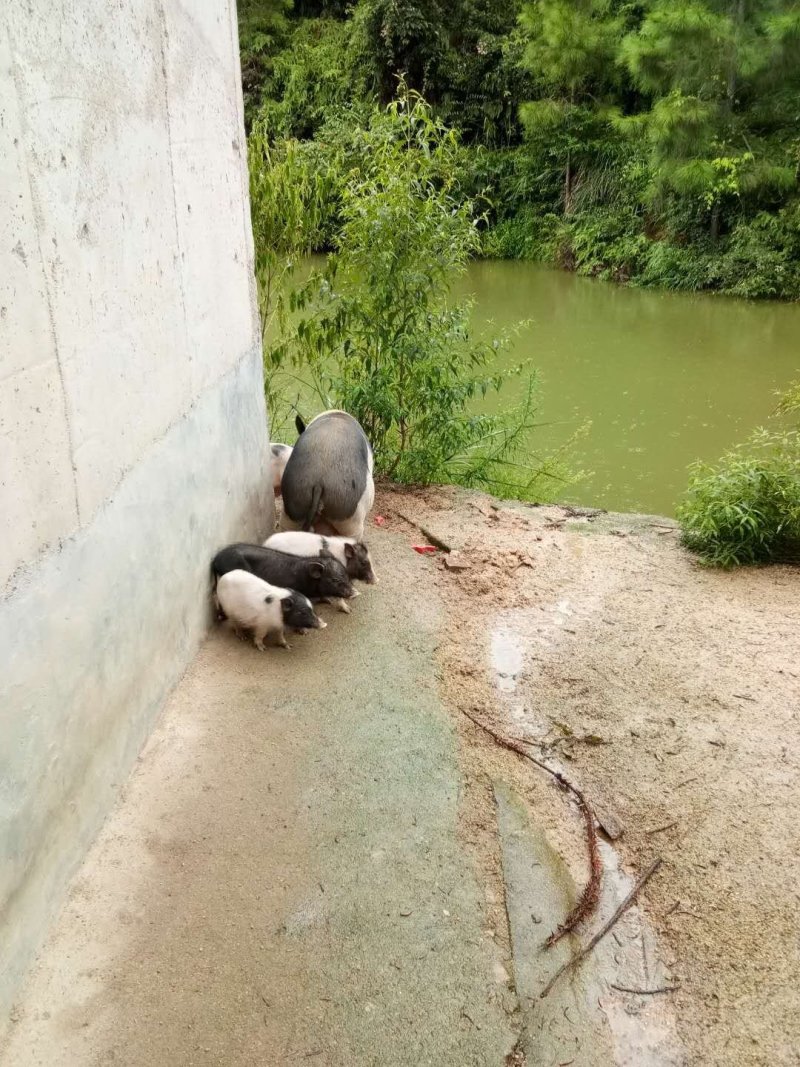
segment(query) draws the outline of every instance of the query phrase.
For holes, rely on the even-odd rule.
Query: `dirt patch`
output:
[[[499,868],[490,782],[501,771],[536,810],[579,884],[587,878],[581,822],[551,783],[496,747],[458,709],[467,708],[515,737],[530,737],[563,762],[586,793],[625,829],[617,845],[631,871],[641,871],[656,854],[665,864],[643,894],[642,904],[657,927],[688,1063],[732,1067],[797,1063],[800,1040],[798,929],[800,925],[800,823],[796,817],[800,795],[800,571],[786,567],[723,573],[701,569],[679,545],[675,526],[667,520],[498,504],[490,498],[458,491],[382,489],[375,509],[418,544],[422,525],[454,550],[451,570],[443,553],[419,558],[420,573],[439,587],[448,615],[439,649],[442,691],[456,716],[467,778],[463,830],[486,874],[490,896],[499,892]],[[498,686],[513,691],[513,700],[498,700]]]

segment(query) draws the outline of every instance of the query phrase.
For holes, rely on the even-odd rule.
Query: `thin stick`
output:
[[[673,828],[678,825],[677,820],[675,820],[670,822],[646,831],[645,832],[646,834],[651,835],[657,834]]]
[[[594,913],[599,902],[602,870],[593,810],[582,792],[563,775],[532,755],[527,750],[524,743],[504,736],[496,732],[462,707],[462,712],[477,726],[492,737],[496,742],[526,759],[553,777],[559,786],[574,797],[580,809],[584,819],[589,857],[590,877],[575,906],[561,925],[549,935],[545,943],[547,947],[551,947],[583,921],[589,918]]]
[[[421,524],[395,508],[395,513],[402,519],[419,530],[430,543],[447,553],[451,553],[451,546],[435,535],[431,531]]]
[[[634,886],[609,919],[581,950],[576,955],[565,962],[554,974],[540,994],[540,998],[546,997],[556,982],[566,971],[578,966],[615,925],[621,916],[633,902],[649,879],[653,876],[663,862],[661,857],[657,857],[640,877]]]
[[[636,989],[612,983],[610,983],[611,988],[621,992],[643,996],[655,995],[674,992],[680,989],[680,985],[676,984],[650,989]]]

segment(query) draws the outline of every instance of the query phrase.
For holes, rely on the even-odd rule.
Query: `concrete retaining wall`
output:
[[[0,716],[0,1008],[8,1004],[77,863],[114,798],[169,689],[180,676],[208,625],[208,564],[214,549],[231,539],[264,534],[273,521],[266,420],[263,404],[234,0],[148,0],[119,6],[98,0],[6,0],[0,15]]]

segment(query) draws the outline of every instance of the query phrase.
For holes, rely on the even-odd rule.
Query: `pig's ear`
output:
[[[297,431],[299,435],[303,433],[306,427],[304,422],[299,414],[297,414],[295,420],[295,424]]]
[[[292,603],[290,597],[286,597],[281,601],[282,613],[284,617],[288,616],[292,609]]]
[[[324,574],[324,568],[322,564],[318,562],[313,562],[310,566],[310,573],[312,577],[319,578]]]
[[[356,554],[356,550],[355,545],[345,541],[344,549],[346,558],[350,559],[354,558]]]

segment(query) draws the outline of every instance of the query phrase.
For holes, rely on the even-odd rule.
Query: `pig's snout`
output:
[[[315,628],[323,629],[327,627],[328,623],[318,616],[315,616],[316,621],[315,624]]]

